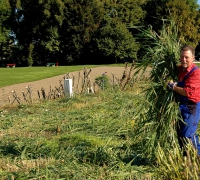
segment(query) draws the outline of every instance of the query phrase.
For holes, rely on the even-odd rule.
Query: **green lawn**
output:
[[[25,67],[5,68],[0,68],[0,88],[3,87],[15,84],[27,82],[30,82],[47,78],[64,74],[70,72],[78,71],[83,70],[84,67],[88,68],[86,69],[93,68],[103,66],[118,66],[122,67],[125,65],[123,64],[107,64],[105,65],[86,65],[68,66],[48,67],[42,67],[44,66],[36,67]],[[128,65],[131,66],[131,63]]]
[[[70,72],[82,70],[84,67],[89,68],[99,67],[96,65],[79,65],[77,66],[67,66],[49,67],[25,67],[7,68],[0,68],[1,75],[0,78],[0,88],[3,87],[15,84],[26,82],[30,82],[59,75],[64,74]]]

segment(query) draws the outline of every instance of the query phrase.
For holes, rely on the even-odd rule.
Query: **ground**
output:
[[[64,84],[64,78],[68,78],[67,74],[63,74],[63,75],[56,76],[54,77],[41,80],[32,82],[17,84],[1,88],[0,89],[0,107],[2,106],[14,104],[18,104],[17,100],[18,98],[17,99],[18,96],[21,103],[26,103],[25,99],[30,100],[30,96],[33,102],[37,102],[39,99],[38,91],[40,95],[40,98],[42,98],[41,89],[43,88],[45,91],[47,96],[51,89],[61,88],[61,84]],[[105,71],[110,80],[111,79],[116,82],[117,80],[122,78],[125,68],[123,67],[114,67],[102,66],[104,67],[99,67],[91,69],[89,76],[92,86],[94,85],[94,81],[96,77],[101,76]],[[73,80],[73,90],[76,91],[81,88],[81,84],[84,78],[84,73],[83,69],[82,71],[78,71],[70,73],[69,75]],[[29,87],[30,88],[31,96],[28,92]],[[87,69],[88,73],[90,69]],[[25,95],[24,99],[23,92]],[[95,85],[93,88],[94,88],[95,91]]]

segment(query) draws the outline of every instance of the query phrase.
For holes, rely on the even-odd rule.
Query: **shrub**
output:
[[[101,75],[103,76],[99,76],[95,78],[95,83],[103,90],[104,90],[109,87],[109,79],[107,75]]]

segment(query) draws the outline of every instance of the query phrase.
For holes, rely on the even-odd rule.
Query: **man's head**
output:
[[[195,58],[195,51],[193,47],[188,45],[186,45],[182,47],[180,53],[180,58],[181,66],[186,69],[192,64]]]

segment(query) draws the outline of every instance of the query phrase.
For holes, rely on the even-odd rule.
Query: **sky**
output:
[[[198,0],[198,2],[196,3],[200,4],[200,0]]]

